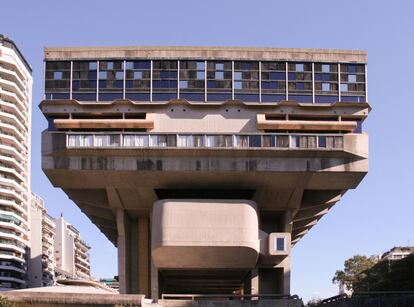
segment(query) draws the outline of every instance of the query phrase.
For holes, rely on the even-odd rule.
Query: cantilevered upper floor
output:
[[[191,102],[222,102],[228,100],[238,100],[257,103],[276,103],[286,100],[310,103],[367,102],[367,86],[366,53],[362,51],[354,51],[311,49],[298,49],[211,47],[82,47],[78,48],[45,48],[45,99],[72,99],[80,101],[108,102],[115,100],[130,100],[136,102],[162,102],[178,99],[182,99]]]

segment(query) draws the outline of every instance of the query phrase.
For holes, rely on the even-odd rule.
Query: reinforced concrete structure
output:
[[[28,268],[28,287],[40,287],[53,285],[55,280],[55,269],[54,248],[56,225],[53,217],[50,216],[46,211],[43,199],[32,192],[32,197],[30,215],[30,256]]]
[[[73,278],[90,279],[90,270],[89,253],[90,247],[81,239],[79,231],[72,225],[65,221],[63,217],[55,219],[56,227],[56,232],[54,248],[55,248],[55,257],[56,263],[55,274],[57,279]]]
[[[0,290],[26,287],[26,277],[28,237],[28,223],[30,203],[30,145],[31,97],[32,83],[31,68],[13,41],[0,34]]]
[[[186,293],[263,295],[290,294],[290,250],[348,190],[356,188],[368,171],[368,136],[362,132],[362,124],[371,109],[368,103],[366,53],[362,51],[297,49],[199,47],[83,47],[79,48],[45,48],[45,97],[39,106],[50,124],[42,137],[42,167],[51,182],[62,189],[118,248],[120,293],[139,293],[154,298],[167,294],[181,294]]]

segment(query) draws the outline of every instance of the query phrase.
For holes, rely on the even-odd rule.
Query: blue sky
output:
[[[326,297],[335,294],[338,288],[330,283],[335,270],[341,268],[345,259],[355,254],[379,254],[396,245],[414,245],[414,209],[412,197],[414,167],[411,160],[414,155],[413,119],[414,109],[414,36],[414,1],[388,1],[354,0],[342,1],[322,0],[258,1],[228,0],[202,1],[192,0],[165,1],[99,0],[14,0],[1,3],[0,32],[13,38],[34,69],[32,151],[32,189],[45,199],[47,208],[53,216],[63,215],[80,230],[84,239],[92,245],[91,258],[92,274],[97,277],[110,277],[117,274],[116,250],[99,231],[61,191],[53,187],[43,173],[40,164],[40,133],[47,125],[38,108],[42,93],[42,54],[44,46],[123,45],[198,45],[288,47],[360,49],[368,51],[369,99],[373,109],[363,129],[370,134],[370,172],[356,190],[349,191],[345,196],[293,249],[292,266],[292,291],[307,299],[317,296]]]

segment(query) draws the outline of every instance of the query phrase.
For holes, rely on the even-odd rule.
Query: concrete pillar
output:
[[[119,286],[119,290],[121,294],[131,293],[130,292],[130,235],[129,231],[130,227],[130,220],[128,216],[123,209],[117,209],[117,219],[118,241],[118,264]]]
[[[258,295],[259,293],[259,275],[258,268],[256,268],[251,271],[251,279],[250,283],[251,287],[251,294],[254,295]]]
[[[149,238],[149,217],[140,217],[138,220],[138,294],[144,294],[148,297],[150,295],[149,286],[149,276],[150,274],[149,269],[150,264],[149,255],[150,250],[149,243],[150,245]]]

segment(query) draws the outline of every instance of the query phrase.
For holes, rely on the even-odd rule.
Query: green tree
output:
[[[355,291],[369,291],[370,289],[367,277],[367,270],[371,269],[375,265],[376,261],[368,257],[359,255],[356,255],[351,258],[345,261],[343,270],[337,270],[332,280],[333,283],[343,284],[349,289]]]

